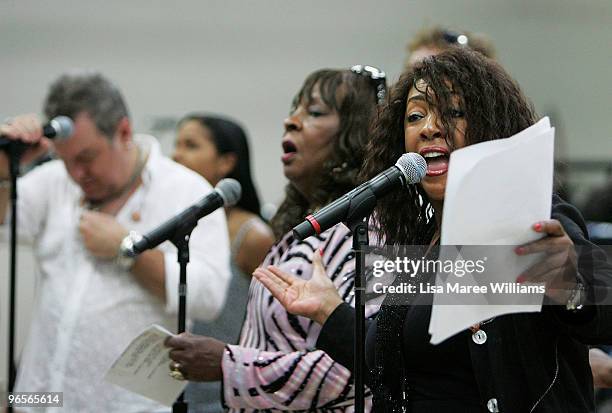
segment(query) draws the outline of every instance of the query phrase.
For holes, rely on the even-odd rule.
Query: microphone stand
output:
[[[186,306],[187,284],[187,265],[189,261],[189,241],[193,230],[197,224],[197,220],[192,220],[188,219],[178,227],[174,235],[169,240],[177,249],[177,258],[180,268],[180,276],[178,288],[178,334],[185,332],[186,326]],[[184,399],[184,392],[182,392],[172,406],[172,413],[188,413],[188,404]]]
[[[11,206],[10,252],[10,257],[9,302],[9,318],[8,322],[9,326],[8,339],[8,393],[13,392],[16,377],[15,350],[15,326],[16,296],[17,238],[17,178],[19,174],[19,165],[21,156],[25,149],[25,145],[15,141],[11,141],[8,145],[1,147],[6,151],[9,158],[9,167],[11,186],[10,196]],[[7,412],[13,413],[13,407],[8,405]]]
[[[355,413],[363,413],[365,408],[363,370],[365,357],[365,249],[369,245],[368,233],[368,219],[376,204],[377,199],[372,189],[368,187],[351,199],[345,222],[351,231],[353,239],[353,249],[355,253],[356,270],[355,271],[355,309],[356,313],[355,322],[354,365],[355,395]]]

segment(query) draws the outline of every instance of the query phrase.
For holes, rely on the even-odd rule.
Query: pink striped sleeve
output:
[[[238,409],[261,409],[306,410],[329,405],[353,404],[353,392],[350,384],[351,374],[347,369],[332,360],[325,352],[318,350],[311,351],[281,352],[265,351],[232,345],[227,345],[222,361],[224,398],[228,407]]]

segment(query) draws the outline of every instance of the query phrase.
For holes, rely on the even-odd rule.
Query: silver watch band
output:
[[[134,254],[133,247],[134,243],[142,239],[142,236],[138,233],[134,231],[130,231],[126,237],[122,241],[120,245],[116,260],[117,265],[126,271],[130,271],[134,264],[136,260],[136,254]]]

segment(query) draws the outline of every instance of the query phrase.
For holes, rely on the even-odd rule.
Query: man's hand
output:
[[[210,337],[194,335],[187,333],[182,333],[176,336],[166,339],[166,346],[171,348],[169,355],[173,362],[171,362],[170,369],[180,371],[187,380],[192,381],[219,381],[223,377],[221,365],[225,343]]]
[[[51,141],[42,135],[43,131],[41,122],[36,115],[30,114],[14,117],[8,123],[0,124],[0,135],[11,140],[18,140],[30,145],[21,158],[21,163],[26,164],[31,162],[49,151],[52,145]],[[8,178],[8,160],[4,152],[0,150],[0,179],[4,179]]]
[[[85,248],[94,256],[98,258],[108,259],[112,259],[116,257],[123,238],[128,235],[128,230],[116,221],[115,217],[111,215],[94,211],[85,211],[81,216],[79,226],[79,230],[82,237]]]

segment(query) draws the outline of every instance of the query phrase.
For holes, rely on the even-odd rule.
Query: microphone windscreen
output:
[[[402,155],[394,165],[399,168],[406,180],[406,184],[414,184],[420,182],[426,174],[427,170],[427,164],[424,158],[419,153],[410,152]]]
[[[241,187],[240,183],[236,180],[231,178],[227,178],[220,180],[215,189],[221,196],[223,198],[224,204],[226,207],[235,205],[241,198]]]
[[[54,131],[54,137],[57,139],[64,139],[68,138],[73,135],[74,127],[73,121],[69,117],[65,116],[58,116],[54,118],[48,123],[50,124]]]

